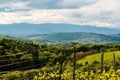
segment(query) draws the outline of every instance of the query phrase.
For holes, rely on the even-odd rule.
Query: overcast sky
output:
[[[101,27],[107,27],[120,28],[120,0],[0,0],[0,24],[5,24],[22,23],[40,24],[49,23],[65,23],[70,24],[85,25],[89,25]]]

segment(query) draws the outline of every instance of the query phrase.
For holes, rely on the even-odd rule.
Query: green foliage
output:
[[[0,75],[0,79],[3,80],[56,80],[60,77],[59,76],[58,72],[53,71],[49,72],[38,70],[29,70],[31,71],[19,72],[21,71],[17,72],[19,71],[14,72],[10,72],[6,74]],[[115,72],[111,66],[111,68],[109,71],[105,72],[104,70],[102,74],[99,73],[99,70],[96,71],[98,72],[93,72],[95,71],[91,70],[89,75],[88,72],[81,72],[78,70],[76,70],[76,74],[75,76],[76,80],[89,80],[87,79],[92,80],[100,80],[98,79],[103,80],[119,80],[120,78],[120,69],[119,69],[116,71]],[[72,72],[67,71],[65,72],[61,75],[61,79],[66,80],[72,80]]]
[[[14,72],[9,72],[6,74],[2,75],[1,79],[4,80],[16,80],[21,78],[20,72],[16,71]]]
[[[49,61],[50,56],[51,56],[49,51],[44,51],[39,53],[39,57],[38,57],[40,61],[45,61],[43,62],[48,61]]]
[[[0,37],[0,71],[7,74],[1,74],[0,76],[0,80],[17,80],[15,79],[22,80],[57,80],[61,78],[61,79],[66,80],[72,80],[73,75],[73,71],[75,72],[74,75],[75,73],[74,78],[75,76],[76,80],[88,80],[86,79],[93,80],[101,79],[104,80],[109,79],[113,80],[116,79],[120,79],[120,72],[119,68],[120,66],[117,60],[120,56],[120,45],[119,47],[120,44],[90,44],[84,45],[82,44],[72,43],[68,45],[64,44],[65,45],[59,44],[61,45],[56,45],[36,44],[31,43],[33,42],[28,42],[16,40],[6,39],[1,39]],[[102,62],[103,70],[103,73],[100,73],[100,62]],[[103,61],[103,56],[101,59],[101,53],[99,52],[104,52],[104,63],[101,61]],[[116,70],[113,70],[113,61],[115,64]],[[74,67],[74,71],[73,68],[73,61],[75,61]],[[35,70],[30,70],[28,69],[38,68]],[[76,54],[74,56],[73,53],[73,49]],[[114,50],[118,50],[119,51],[114,51]],[[4,71],[8,71],[7,73]],[[75,49],[73,48],[74,46],[75,48]],[[114,55],[112,54],[113,52],[114,54]],[[20,71],[15,71],[18,70]],[[103,49],[104,47],[104,51]],[[111,51],[112,49],[112,53]]]
[[[4,54],[4,47],[2,46],[0,46],[0,55],[3,54]]]
[[[32,54],[23,54],[20,58],[20,59],[25,60],[30,60],[34,57],[33,56]]]

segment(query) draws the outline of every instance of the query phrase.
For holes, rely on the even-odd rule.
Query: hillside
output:
[[[73,66],[77,68],[75,68],[76,73],[75,75],[76,79],[81,80],[81,79],[86,80],[88,79],[88,76],[94,80],[99,79],[106,79],[106,74],[109,75],[113,74],[115,75],[113,76],[109,76],[110,79],[113,80],[114,76],[115,76],[117,76],[116,79],[120,79],[119,70],[120,70],[120,66],[118,62],[118,57],[120,57],[120,44],[85,44],[87,45],[79,44],[74,44],[71,46],[69,46],[66,48],[59,45],[53,45],[39,44],[35,44],[31,42],[27,42],[20,40],[14,40],[10,39],[0,38],[0,80],[17,80],[15,79],[22,80],[62,80],[60,79],[67,80],[72,80],[73,72]],[[100,73],[99,70],[104,71],[100,69],[100,53],[103,48],[107,52],[104,52],[105,56],[104,57],[104,64],[102,65],[106,72],[107,73]],[[75,60],[75,59],[73,55],[73,51],[76,52],[76,58],[77,64],[75,65],[73,64]],[[111,64],[113,63],[113,57],[112,53],[115,53],[115,57],[116,61],[114,61],[115,65]],[[115,66],[117,71],[115,72],[114,70],[116,69],[112,69],[110,68],[114,66]],[[89,71],[88,69],[89,67]]]
[[[49,43],[56,43],[67,42],[71,42],[86,43],[110,43],[119,42],[120,41],[120,37],[118,36],[115,37],[115,36],[99,34],[93,33],[78,32],[74,33],[56,33],[46,34],[42,34],[38,35],[40,34],[36,35],[26,36],[25,39],[38,42]]]
[[[90,65],[91,64],[95,61],[96,61],[100,63],[101,59],[101,53],[97,53],[97,54],[90,55],[78,60],[77,59],[77,64],[85,64],[86,61],[88,61]],[[120,57],[120,51],[115,51],[111,52],[105,52],[104,55],[104,64],[114,65],[113,64],[112,62],[113,58],[113,53],[114,53],[116,57],[116,61],[118,61],[118,57]],[[108,58],[108,56],[109,56],[109,57]]]

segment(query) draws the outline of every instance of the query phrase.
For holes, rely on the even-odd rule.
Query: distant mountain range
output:
[[[39,42],[46,43],[51,43],[68,42],[72,42],[89,43],[105,43],[120,42],[120,36],[119,34],[120,30],[118,29],[107,28],[91,26],[76,25],[68,24],[29,24],[24,23],[20,24],[16,24],[4,25],[0,25],[0,35],[1,35],[0,37],[4,37],[11,38],[17,37],[18,39],[22,39],[26,40]]]
[[[46,34],[53,33],[72,32],[72,33],[75,32],[83,32],[92,33],[105,34],[109,35],[114,34],[118,34],[120,31],[120,29],[116,29],[106,28],[91,26],[84,25],[83,27],[83,25],[79,25],[65,24],[32,24],[22,23],[20,24],[12,24],[4,25],[0,25],[0,34],[5,35],[15,36],[19,37],[23,36],[27,36],[35,34]]]

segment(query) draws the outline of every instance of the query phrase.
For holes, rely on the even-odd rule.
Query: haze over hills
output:
[[[36,34],[45,34],[52,33],[67,32],[85,32],[90,33],[88,32],[92,33],[105,34],[109,35],[112,34],[118,34],[120,31],[119,29],[104,28],[102,27],[89,26],[85,25],[87,26],[83,25],[79,25],[65,24],[32,24],[22,23],[20,24],[14,24],[4,25],[0,25],[0,34],[4,35],[15,36],[19,37],[22,36],[26,36]]]
[[[24,23],[20,24],[14,24],[4,25],[0,25],[0,36],[1,34],[3,38],[4,37],[4,35],[8,35],[6,36],[5,37],[11,38],[9,37],[16,37],[22,39],[33,41],[47,43],[51,43],[68,42],[72,42],[89,43],[104,43],[119,42],[120,40],[120,36],[118,35],[117,35],[120,31],[119,29],[106,28],[100,27],[80,25],[64,24],[31,24]]]
[[[47,34],[33,35],[25,37],[24,38],[28,40],[33,41],[47,43],[54,43],[67,42],[71,42],[86,43],[109,43],[120,42],[120,36],[116,36],[108,35],[93,33],[81,32],[76,32],[72,33],[55,33]]]

